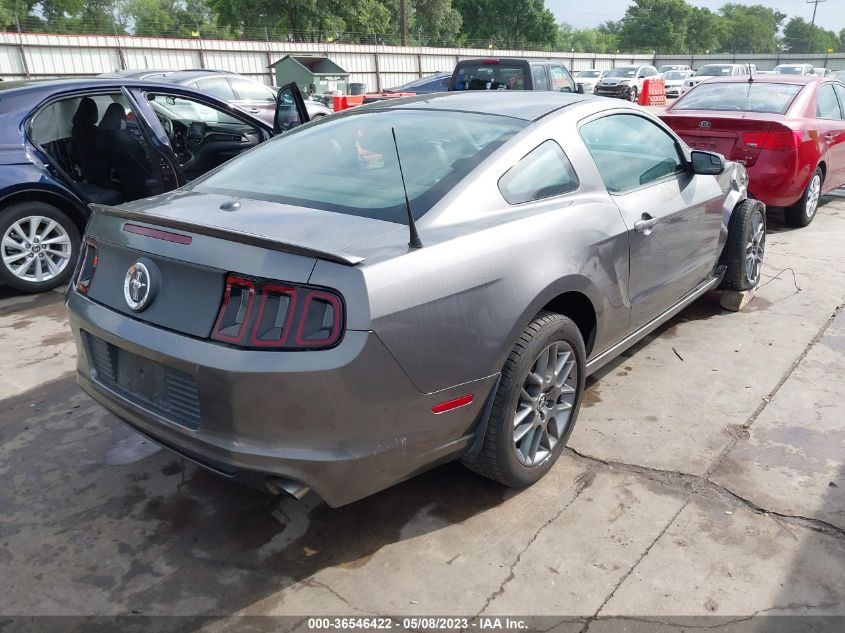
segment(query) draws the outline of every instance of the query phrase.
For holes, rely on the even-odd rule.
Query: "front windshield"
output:
[[[600,76],[600,71],[596,70],[586,70],[575,73],[575,78],[596,78]]]
[[[636,67],[619,67],[611,70],[605,77],[612,78],[631,78],[635,77],[637,69]]]
[[[670,65],[663,65],[665,66],[661,66],[659,72],[663,73],[677,69],[676,68],[676,66]]]
[[[682,80],[686,77],[685,73],[678,71],[672,71],[674,72],[669,72],[664,75],[664,80]]]
[[[683,97],[672,107],[672,111],[683,110],[700,110],[735,111],[784,114],[802,87],[794,84],[768,83],[757,82],[753,83],[742,82],[740,83],[707,81],[702,83]]]
[[[707,65],[700,68],[695,74],[697,76],[727,76],[731,75],[732,67],[725,65]]]
[[[194,185],[195,190],[282,203],[407,224],[405,196],[391,130],[395,130],[407,191],[415,218],[419,219],[485,158],[527,125],[525,121],[492,115],[407,109],[356,113],[333,116],[320,123],[299,127],[231,161]]]
[[[774,69],[775,74],[802,74],[803,67],[799,66],[779,66]]]

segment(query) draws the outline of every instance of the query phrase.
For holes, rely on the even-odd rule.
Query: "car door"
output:
[[[165,191],[176,188],[214,168],[231,158],[271,137],[272,129],[260,120],[238,111],[227,104],[196,91],[173,86],[165,88],[134,88],[132,92],[145,126],[150,132],[153,139]]]
[[[574,80],[567,69],[563,66],[559,64],[550,64],[549,71],[551,82],[551,91],[568,92],[573,93],[577,92],[577,87]]]
[[[635,113],[619,112],[590,119],[581,125],[580,133],[598,167],[608,191],[619,209],[628,228],[630,263],[629,293],[632,330],[643,325],[669,308],[708,278],[715,266],[722,219],[722,190],[714,176],[694,175],[689,167],[679,140],[668,130],[650,118]]]
[[[228,78],[236,96],[235,105],[260,118],[269,125],[273,125],[276,106],[276,95],[270,87],[255,81],[233,76]]]
[[[827,164],[827,176],[824,185],[825,190],[837,187],[845,182],[845,117],[842,113],[845,109],[845,86],[831,82],[822,84],[818,87],[816,115],[819,124],[820,142]]]
[[[278,134],[283,133],[305,123],[309,122],[310,118],[307,111],[302,95],[296,83],[293,82],[279,88],[274,119],[274,133]]]

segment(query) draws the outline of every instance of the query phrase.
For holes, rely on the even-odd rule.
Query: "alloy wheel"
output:
[[[551,453],[557,443],[565,436],[571,419],[577,393],[578,375],[575,351],[566,341],[557,341],[548,346],[539,354],[523,382],[513,419],[513,440],[519,462],[526,466],[534,466],[543,462]]]
[[[72,252],[71,240],[66,229],[58,221],[42,216],[29,216],[14,222],[7,230],[0,241],[0,256],[6,268],[16,277],[27,282],[45,282],[59,276],[69,264]]]
[[[806,200],[805,211],[807,218],[812,218],[816,212],[821,192],[821,177],[817,172],[813,177],[808,188],[808,191]]]
[[[751,218],[751,225],[749,239],[746,246],[746,274],[748,282],[753,286],[759,281],[762,266],[765,247],[765,224],[761,212],[755,212]]]

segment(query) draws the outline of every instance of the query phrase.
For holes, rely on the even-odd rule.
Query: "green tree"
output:
[[[687,28],[692,9],[684,0],[634,0],[634,4],[628,8],[621,21],[620,36],[620,46],[627,50],[640,50],[675,51],[683,48],[686,40]]]
[[[757,53],[773,53],[779,51],[779,42],[777,36],[786,15],[780,12],[761,5],[750,5],[726,4],[719,10],[722,17],[723,32],[720,47],[722,51]]]
[[[815,26],[798,17],[792,17],[784,28],[782,41],[784,50],[793,53],[826,53],[830,48],[835,52],[841,50],[841,42],[839,37],[832,31]]]
[[[597,28],[576,29],[567,23],[564,22],[559,25],[557,48],[564,51],[569,50],[573,50],[577,52],[604,53],[611,51],[613,45],[613,36]]]
[[[459,11],[452,6],[452,0],[414,0],[412,5],[414,9],[412,26],[415,37],[420,44],[437,43],[453,43],[461,29],[462,23],[462,17]]]
[[[508,48],[519,48],[530,45],[550,48],[556,44],[558,33],[558,28],[553,15],[545,6],[543,0],[512,0],[505,2],[498,0],[455,0],[454,5],[463,17],[462,33],[464,41],[470,43],[480,41],[488,42],[494,46]]]
[[[685,50],[693,54],[709,51],[716,52],[723,38],[723,25],[720,17],[708,9],[694,7],[687,23],[687,33]]]

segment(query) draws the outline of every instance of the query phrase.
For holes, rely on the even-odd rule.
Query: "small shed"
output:
[[[344,94],[348,94],[348,81],[349,73],[325,56],[302,56],[287,55],[270,65],[275,73],[276,86],[282,86],[291,82],[295,82],[303,93],[314,94],[324,94],[339,90]]]

